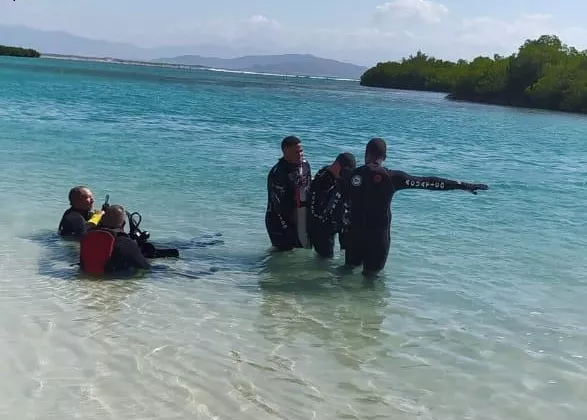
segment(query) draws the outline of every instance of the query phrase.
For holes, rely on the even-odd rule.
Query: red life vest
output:
[[[91,275],[101,275],[105,273],[106,264],[111,257],[114,248],[115,236],[106,230],[97,229],[88,231],[81,239],[80,244],[80,265],[83,271]]]

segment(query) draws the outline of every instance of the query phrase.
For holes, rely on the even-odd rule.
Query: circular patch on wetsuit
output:
[[[382,178],[380,174],[376,174],[373,178],[373,180],[376,184],[377,183],[381,182]]]
[[[352,186],[357,187],[361,185],[362,183],[362,178],[360,175],[356,175],[351,178],[351,182]]]

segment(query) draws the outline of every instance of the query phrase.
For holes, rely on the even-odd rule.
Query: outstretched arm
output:
[[[478,184],[462,182],[438,177],[425,177],[410,175],[403,171],[399,171],[391,170],[390,173],[395,190],[410,189],[423,189],[440,191],[459,190],[465,190],[477,195],[477,190],[487,190],[488,186],[484,184]]]

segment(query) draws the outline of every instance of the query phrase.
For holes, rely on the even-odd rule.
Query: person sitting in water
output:
[[[97,225],[104,212],[102,211],[93,212],[94,199],[93,195],[89,188],[85,186],[76,186],[70,190],[68,195],[70,206],[64,213],[58,227],[58,232],[60,236],[65,237],[80,238],[88,229]]]
[[[88,230],[82,237],[80,243],[80,266],[83,272],[93,275],[98,275],[133,269],[149,269],[150,265],[143,254],[137,242],[129,237],[124,231],[126,213],[124,208],[119,205],[110,205],[105,211],[97,226]]]
[[[315,251],[321,258],[332,258],[334,253],[335,233],[339,233],[339,243],[344,250],[344,241],[342,229],[346,202],[343,198],[345,185],[356,166],[356,159],[352,153],[340,153],[334,162],[320,169],[316,174],[310,186],[310,209],[308,223],[308,234]]]

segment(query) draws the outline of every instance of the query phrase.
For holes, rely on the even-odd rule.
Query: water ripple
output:
[[[585,324],[587,222],[583,215],[586,205],[587,121],[579,116],[444,101],[443,95],[362,88],[349,82],[271,77],[49,60],[1,59],[0,64],[1,179],[0,290],[1,396],[0,413],[4,418],[285,419],[577,419],[586,417],[587,331]],[[476,196],[462,192],[401,191],[393,200],[392,250],[383,277],[372,283],[339,270],[343,257],[325,263],[302,249],[286,255],[269,255],[264,223],[266,173],[280,156],[279,141],[291,132],[300,136],[314,172],[345,150],[362,159],[365,142],[376,134],[389,140],[388,164],[411,173],[489,183],[490,190]],[[99,281],[86,280],[77,270],[77,244],[58,241],[54,230],[65,207],[67,190],[78,182],[90,185],[99,201],[105,196],[143,214],[143,224],[157,244],[179,247],[182,259],[157,262],[157,270],[137,278]]]

